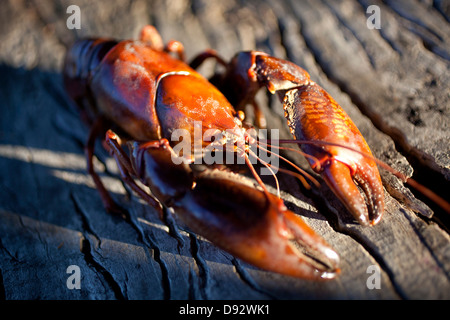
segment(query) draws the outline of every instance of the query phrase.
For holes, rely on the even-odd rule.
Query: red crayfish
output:
[[[327,92],[311,80],[307,72],[293,63],[257,51],[239,52],[228,64],[211,50],[201,54],[188,65],[184,61],[183,46],[174,40],[165,46],[154,27],[145,26],[138,40],[117,41],[109,39],[89,39],[76,42],[67,53],[64,69],[64,79],[67,92],[80,108],[91,129],[86,148],[88,167],[107,210],[113,211],[117,208],[93,167],[94,143],[97,137],[105,137],[105,146],[116,160],[123,180],[155,209],[161,211],[163,206],[172,207],[189,228],[235,256],[266,270],[308,279],[327,279],[335,277],[339,272],[339,255],[299,217],[285,207],[282,200],[268,191],[256,172],[248,155],[256,153],[248,146],[256,140],[248,132],[249,125],[243,124],[242,109],[248,103],[254,104],[259,125],[264,125],[264,119],[254,103],[255,93],[264,86],[272,93],[277,93],[283,105],[290,130],[314,170],[321,175],[331,189],[359,222],[365,225],[378,223],[384,211],[384,191],[375,161],[366,142],[350,118]],[[197,154],[177,154],[174,150],[181,141],[173,141],[172,135],[179,128],[192,134],[191,145],[200,144],[203,151],[210,145],[232,145],[233,154],[247,164],[261,187],[257,188],[226,176],[209,166],[196,166]],[[225,73],[214,75],[213,84],[194,70],[207,58],[214,58],[225,67]],[[256,148],[270,148],[270,143],[256,142]],[[215,140],[205,138],[207,130],[213,129]],[[122,149],[122,138],[128,141],[129,153]],[[150,193],[137,184],[135,178],[151,189]],[[364,198],[354,181],[366,193]],[[200,139],[194,134],[195,130],[201,130]],[[271,164],[262,162],[269,170]]]

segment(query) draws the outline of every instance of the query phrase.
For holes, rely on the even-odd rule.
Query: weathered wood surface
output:
[[[99,147],[97,167],[116,199],[131,212],[131,222],[105,213],[90,177],[86,174],[83,147],[88,132],[70,106],[62,86],[60,70],[66,46],[78,37],[93,36],[135,38],[144,24],[155,24],[165,40],[176,39],[183,42],[189,59],[206,48],[213,48],[228,60],[238,50],[258,49],[299,64],[341,104],[362,131],[376,156],[409,175],[414,170],[434,177],[424,181],[432,187],[435,183],[447,189],[441,193],[448,198],[449,163],[450,71],[450,9],[446,1],[254,1],[178,0],[168,1],[122,0],[102,2],[82,1],[3,1],[0,19],[0,298],[13,299],[332,299],[450,299],[450,242],[446,227],[432,220],[433,212],[396,179],[383,172],[388,210],[379,225],[365,228],[355,224],[326,186],[306,193],[294,179],[280,176],[283,197],[290,208],[300,215],[340,253],[343,271],[338,279],[324,283],[308,282],[258,270],[239,261],[193,234],[182,231],[178,238],[170,235],[152,210],[126,191],[118,178],[114,162]],[[270,127],[286,128],[278,102],[263,93],[258,96],[267,113]],[[81,30],[68,30],[66,8],[73,3],[81,8]],[[81,290],[69,290],[66,285],[68,265],[78,265],[81,271]],[[368,29],[366,9],[371,3],[380,6],[381,29]],[[380,289],[370,290],[366,284],[371,264],[381,269]],[[200,71],[212,73],[214,65],[207,63]]]

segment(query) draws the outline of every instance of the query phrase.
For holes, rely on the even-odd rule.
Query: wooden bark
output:
[[[86,173],[83,149],[88,130],[71,107],[62,85],[61,69],[66,47],[76,39],[89,36],[123,38],[137,38],[142,25],[155,24],[165,41],[175,39],[183,41],[188,59],[211,47],[228,60],[239,50],[260,50],[300,65],[343,106],[364,135],[376,156],[409,176],[413,174],[430,188],[436,188],[448,200],[450,93],[450,12],[444,1],[303,1],[289,0],[239,1],[195,0],[153,1],[149,0],[81,1],[9,1],[3,3],[0,13],[0,242],[0,298],[13,299],[355,299],[450,299],[450,249],[448,216],[431,203],[417,200],[411,190],[396,178],[383,171],[387,208],[382,221],[374,227],[358,226],[325,185],[308,192],[293,178],[280,175],[282,195],[290,209],[297,213],[340,253],[343,273],[335,280],[319,284],[259,270],[240,261],[189,231],[169,232],[155,212],[122,186],[114,161],[98,146],[96,167],[115,199],[131,213],[130,221],[106,213],[91,179]],[[262,91],[258,97],[272,128],[281,128],[286,138],[288,133],[280,102]],[[77,4],[81,10],[81,30],[69,30],[66,25],[68,5]],[[374,3],[381,9],[381,29],[368,29],[366,8]],[[81,271],[81,290],[67,289],[69,265],[79,266]],[[380,289],[369,289],[367,284],[372,264],[380,269]],[[199,71],[210,76],[215,66],[208,61]],[[306,161],[295,154],[287,154],[306,168]]]

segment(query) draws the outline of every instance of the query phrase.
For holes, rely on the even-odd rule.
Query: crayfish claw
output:
[[[384,191],[381,183],[368,166],[359,165],[357,171],[352,175],[349,167],[345,164],[333,158],[323,170],[321,174],[329,187],[341,201],[357,221],[362,225],[374,225],[380,221],[384,208]],[[356,182],[363,192],[365,196],[365,198],[355,183]]]
[[[195,188],[174,202],[175,208],[190,229],[208,239],[221,248],[255,266],[267,270],[295,277],[318,280],[323,279],[333,279],[339,272],[339,258],[337,253],[299,217],[284,207],[278,205],[278,198],[274,196],[267,197],[265,193],[239,182],[215,177],[207,171],[205,175],[197,178]]]
[[[299,217],[285,207],[283,202],[276,196],[254,188],[253,184],[246,184],[235,175],[218,170],[205,169],[196,171],[194,166],[181,163],[177,165],[171,159],[174,154],[173,150],[164,143],[132,143],[131,148],[131,161],[139,178],[145,183],[165,206],[173,208],[179,217],[190,230],[200,235],[231,254],[255,266],[266,270],[300,278],[320,280],[334,278],[339,272],[339,258],[337,253]]]
[[[339,264],[339,256],[326,242],[309,228],[304,221],[292,212],[288,210],[284,212],[284,219],[287,227],[292,235],[290,238],[292,245],[303,255],[302,259],[309,264],[309,267],[312,268],[315,275],[323,279],[333,279],[340,273]]]
[[[350,169],[344,164],[338,161],[331,161],[329,165],[325,167],[321,175],[330,188],[341,201],[358,222],[363,225],[369,225],[369,218],[367,206],[364,199],[356,185],[354,183],[350,173]]]
[[[365,163],[361,164],[358,169],[353,178],[358,184],[361,188],[366,196],[369,216],[370,225],[375,225],[380,221],[382,216],[384,212],[384,191],[382,183],[375,164],[371,161],[367,160]],[[372,168],[375,167],[375,170]]]

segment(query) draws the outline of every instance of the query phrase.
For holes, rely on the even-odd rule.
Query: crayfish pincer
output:
[[[243,105],[250,103],[254,105],[259,125],[264,125],[264,116],[260,113],[254,100],[257,90],[265,85],[271,93],[277,93],[282,101],[291,132],[315,171],[319,173],[358,221],[364,224],[375,224],[381,217],[384,206],[383,189],[375,163],[363,154],[370,154],[369,148],[351,120],[334,100],[321,88],[309,79],[309,75],[301,68],[289,62],[258,52],[241,52],[229,64],[211,50],[201,54],[188,65],[184,60],[183,45],[173,40],[165,45],[155,27],[145,26],[138,40],[87,39],[76,42],[67,53],[64,68],[64,79],[67,92],[79,108],[82,117],[91,128],[86,147],[87,166],[107,211],[120,211],[92,166],[95,140],[101,136],[105,146],[116,161],[123,181],[159,213],[165,207],[171,207],[188,228],[239,258],[263,269],[306,279],[331,279],[339,273],[339,255],[297,215],[286,208],[280,197],[270,193],[254,167],[254,160],[274,176],[277,169],[299,176],[300,168],[274,151],[269,142],[258,141],[250,132],[253,126],[243,123]],[[221,154],[228,159],[238,160],[249,169],[260,186],[250,185],[218,169],[226,166],[210,162],[211,155]],[[225,73],[214,76],[213,84],[194,70],[207,58],[214,58],[225,67]],[[294,167],[297,172],[281,169],[258,154],[261,150],[269,152]],[[353,181],[357,182],[366,194],[367,204]],[[303,172],[305,178],[318,182],[311,176]],[[136,180],[149,187],[150,192],[142,187]],[[180,133],[187,133],[180,141]],[[197,170],[199,162],[203,169]],[[179,148],[182,142],[186,148]]]

